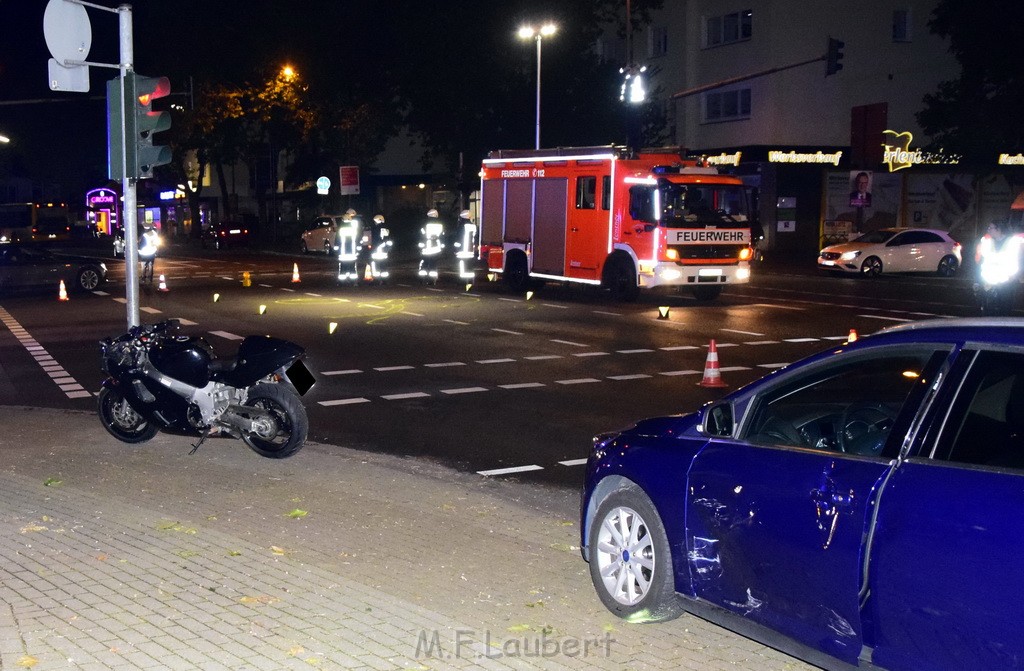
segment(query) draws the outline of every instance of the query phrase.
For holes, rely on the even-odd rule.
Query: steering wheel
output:
[[[806,441],[791,423],[780,419],[776,417],[768,421],[761,429],[758,435],[766,439],[771,439],[765,441],[773,444],[791,446],[801,446],[806,445]]]
[[[849,454],[871,456],[878,456],[884,447],[887,437],[896,417],[896,412],[885,404],[876,402],[855,402],[846,408],[841,419],[837,436],[839,451]]]

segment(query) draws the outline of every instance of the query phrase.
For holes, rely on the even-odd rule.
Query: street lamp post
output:
[[[541,91],[541,54],[542,38],[553,35],[557,31],[557,26],[552,23],[546,23],[538,28],[531,26],[524,26],[519,29],[518,36],[522,39],[534,39],[536,43],[537,69],[536,98],[536,118],[535,149],[540,149],[540,113]]]

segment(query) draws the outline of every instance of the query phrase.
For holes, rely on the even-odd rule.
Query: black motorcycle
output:
[[[312,385],[312,376],[300,360],[305,350],[295,343],[268,336],[249,336],[244,338],[234,359],[220,359],[203,337],[178,335],[179,321],[172,319],[155,324],[131,327],[123,336],[100,340],[102,370],[107,374],[98,397],[99,415],[104,428],[119,441],[136,444],[153,438],[160,431],[201,437],[193,447],[193,454],[208,436],[227,435],[242,439],[254,452],[269,458],[287,458],[300,450],[307,436],[308,419],[300,398]]]

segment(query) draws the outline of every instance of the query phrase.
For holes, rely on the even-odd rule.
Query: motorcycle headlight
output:
[[[846,261],[852,260],[857,258],[861,253],[860,249],[856,251],[852,251],[844,253],[841,255],[840,259]]]

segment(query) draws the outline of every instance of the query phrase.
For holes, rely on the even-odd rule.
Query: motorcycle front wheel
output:
[[[103,427],[115,438],[126,443],[139,443],[147,441],[154,437],[159,428],[134,411],[119,391],[104,387],[100,392],[98,398],[98,412]]]
[[[255,420],[255,431],[243,433],[242,439],[251,449],[263,457],[279,459],[292,456],[301,449],[307,436],[308,428],[308,419],[303,405],[298,397],[288,388],[277,384],[258,384],[249,391],[245,406],[261,409],[271,417]]]

